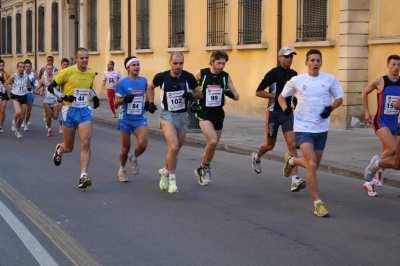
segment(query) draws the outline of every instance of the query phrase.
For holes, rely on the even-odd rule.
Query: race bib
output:
[[[398,96],[387,95],[385,100],[384,114],[389,115],[398,115],[399,111],[400,110],[395,109],[394,106],[394,105],[398,99]]]
[[[208,85],[206,89],[206,107],[217,107],[221,105],[221,102],[223,93],[223,89],[218,85]]]
[[[74,89],[74,94],[75,98],[76,98],[74,102],[72,102],[72,106],[75,107],[79,108],[86,107],[88,106],[89,92],[89,90],[87,89],[81,89],[78,88]]]
[[[184,91],[182,90],[183,91],[166,92],[167,99],[168,103],[168,110],[171,111],[176,111],[181,110],[185,108],[185,101],[183,97]]]
[[[27,84],[25,83],[17,83],[17,87],[19,92],[22,93],[26,93],[27,91]]]
[[[143,97],[135,97],[132,102],[133,103],[127,103],[128,108],[127,109],[127,114],[139,115],[142,114],[143,102]]]

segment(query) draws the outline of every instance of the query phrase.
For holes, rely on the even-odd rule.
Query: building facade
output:
[[[343,105],[332,113],[331,127],[346,129],[364,124],[364,114],[361,101],[361,92],[373,78],[387,74],[386,59],[390,54],[400,54],[400,18],[397,14],[400,3],[396,0],[205,0],[1,0],[1,56],[8,72],[14,72],[17,62],[30,58],[36,70],[46,65],[46,57],[52,55],[55,59],[55,65],[59,68],[62,57],[73,61],[75,47],[86,47],[90,54],[89,67],[102,74],[109,60],[114,60],[116,69],[126,74],[122,61],[129,55],[136,55],[141,61],[141,75],[151,80],[155,74],[169,68],[168,62],[171,51],[181,51],[185,57],[184,69],[193,73],[208,66],[210,54],[217,49],[227,50],[230,58],[225,70],[229,72],[240,95],[239,102],[229,101],[225,108],[226,112],[256,117],[263,117],[268,100],[255,97],[255,90],[266,72],[277,65],[277,51],[284,46],[289,46],[297,53],[291,66],[299,73],[306,72],[305,55],[310,48],[320,49],[323,55],[322,71],[335,75],[340,81],[345,93]],[[100,96],[105,97],[105,89],[101,87],[101,74],[96,78],[94,86]],[[370,96],[370,107],[376,107],[376,99]]]

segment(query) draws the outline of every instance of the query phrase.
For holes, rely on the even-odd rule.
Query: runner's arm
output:
[[[13,75],[4,83],[3,87],[4,85],[5,90],[9,93],[11,93],[11,89],[10,91],[9,87],[12,82],[14,82],[14,75]]]
[[[238,101],[239,99],[239,95],[236,90],[233,84],[233,82],[230,76],[228,76],[228,83],[227,85],[229,90],[233,93],[234,97],[233,99],[232,97],[233,100]]]
[[[35,89],[35,94],[40,95],[39,91],[42,87],[43,86],[42,79],[38,82],[38,83]]]
[[[381,77],[374,80],[363,90],[361,95],[362,97],[362,102],[364,110],[365,115],[365,119],[370,125],[372,122],[372,116],[369,110],[368,101],[368,94],[370,94],[373,90],[377,89],[379,93],[379,86],[382,82],[383,84],[383,78],[381,78]]]
[[[258,97],[270,99],[275,99],[276,95],[275,93],[271,93],[266,91],[265,90],[272,85],[275,81],[275,75],[276,77],[275,69],[271,69],[268,73],[267,72],[263,79],[260,83],[256,91],[256,96]]]

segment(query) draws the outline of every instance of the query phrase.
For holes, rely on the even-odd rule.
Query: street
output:
[[[55,145],[62,142],[62,135],[58,133],[58,122],[53,121],[53,137],[47,138],[42,109],[34,107],[29,132],[21,131],[23,139],[16,139],[10,128],[13,110],[9,101],[6,121],[3,127],[5,133],[0,134],[1,157],[0,164],[0,201],[19,221],[38,242],[30,241],[23,242],[6,220],[11,216],[2,211],[0,219],[0,266],[44,265],[37,260],[48,255],[59,265],[323,265],[400,265],[400,189],[388,186],[379,189],[377,198],[368,197],[362,187],[363,181],[318,171],[320,195],[330,213],[329,218],[321,218],[313,215],[313,204],[307,189],[296,193],[290,193],[290,178],[283,177],[282,170],[283,162],[262,160],[262,173],[258,175],[251,169],[251,157],[217,150],[212,165],[212,182],[210,187],[200,187],[193,172],[201,160],[205,146],[185,143],[181,150],[176,174],[179,193],[171,194],[160,190],[158,170],[164,166],[167,149],[163,136],[150,134],[148,149],[139,159],[140,175],[134,176],[127,170],[129,183],[118,183],[120,140],[115,126],[95,121],[91,145],[92,155],[88,174],[94,185],[84,190],[78,189],[80,144],[76,136],[74,152],[63,155],[61,165],[57,168],[52,161]],[[35,257],[31,253],[40,246],[44,249]],[[299,176],[306,178],[302,168]],[[132,151],[136,142],[132,135],[133,145]]]

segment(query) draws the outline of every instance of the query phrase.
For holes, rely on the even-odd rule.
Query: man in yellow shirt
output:
[[[55,152],[53,156],[53,161],[56,166],[61,165],[62,154],[72,152],[74,144],[75,132],[77,128],[82,148],[80,159],[81,163],[81,174],[78,187],[83,189],[91,185],[91,179],[87,176],[87,171],[90,159],[90,141],[92,134],[92,109],[89,105],[89,96],[93,97],[94,108],[99,107],[99,100],[91,86],[96,74],[88,68],[89,54],[85,48],[78,48],[75,54],[75,58],[76,64],[60,71],[55,75],[54,80],[48,87],[48,91],[63,99],[64,105],[61,112],[63,123],[62,129],[64,142],[56,145]],[[58,85],[63,86],[64,94],[60,93],[56,87]]]

